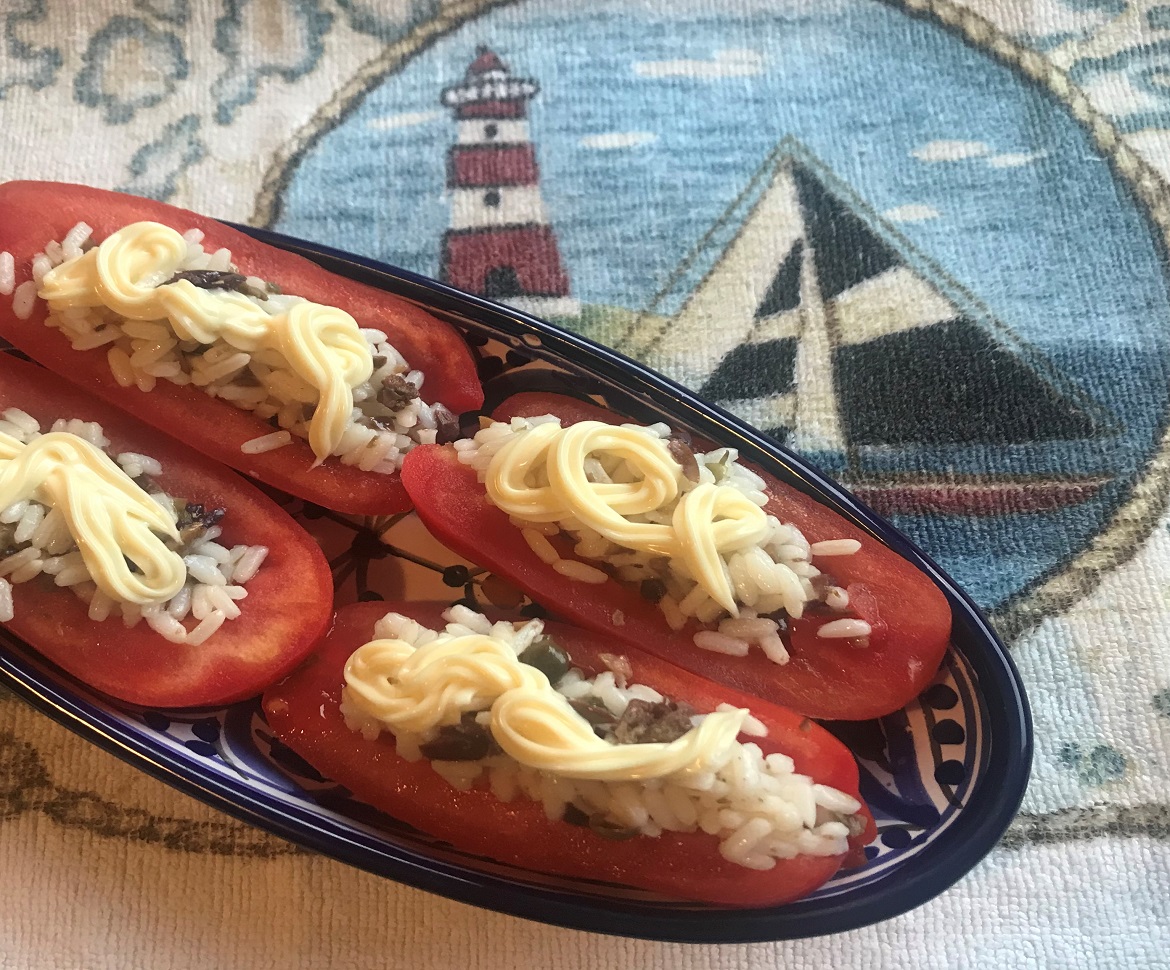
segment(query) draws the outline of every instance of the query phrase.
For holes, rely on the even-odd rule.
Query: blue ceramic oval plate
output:
[[[929,574],[948,597],[953,611],[953,643],[935,680],[913,705],[879,720],[832,726],[860,761],[862,793],[878,820],[879,833],[861,867],[842,872],[813,895],[785,906],[744,911],[673,901],[619,886],[543,876],[461,853],[357,802],[274,740],[255,700],[222,709],[177,712],[129,707],[97,696],[0,630],[0,673],[16,692],[62,724],[150,774],[244,821],[365,870],[468,903],[567,927],[640,937],[693,942],[746,942],[810,936],[853,929],[909,911],[955,883],[993,847],[1017,811],[1026,785],[1033,746],[1025,694],[1006,650],[966,595],[906,538],[802,460],[679,386],[603,347],[520,313],[394,268],[266,232],[245,230],[274,245],[305,255],[333,271],[409,298],[466,331],[479,356],[489,407],[518,390],[551,390],[588,397],[638,419],[659,420],[735,446],[743,455],[855,522]],[[322,543],[330,558],[339,602],[379,597],[379,588],[414,599],[461,598],[490,604],[496,583],[431,540],[412,515],[356,523],[290,498],[286,506]]]

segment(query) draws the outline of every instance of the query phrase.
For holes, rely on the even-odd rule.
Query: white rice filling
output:
[[[600,584],[612,579],[634,585],[650,583],[668,625],[678,631],[694,618],[703,628],[693,636],[696,647],[733,656],[746,656],[754,646],[779,665],[790,660],[782,635],[785,617],[800,619],[809,604],[822,604],[837,615],[848,612],[848,591],[818,578],[822,572],[811,562],[813,556],[848,556],[861,547],[855,539],[834,539],[811,545],[797,527],[768,514],[769,533],[759,544],[738,549],[722,558],[740,611],[734,618],[696,582],[681,559],[671,559],[621,547],[575,520],[553,524],[511,519],[532,551],[559,573],[577,581]],[[697,482],[683,477],[683,493],[701,483],[717,483],[735,488],[760,507],[767,506],[766,484],[759,476],[739,463],[736,449],[720,448],[705,454],[696,452]],[[473,438],[454,442],[460,462],[473,468],[482,483],[493,456],[518,433],[558,419],[548,415],[487,424]],[[586,477],[593,482],[632,482],[641,476],[625,460],[589,458],[586,464]],[[818,632],[823,639],[849,639],[853,645],[864,646],[872,630],[864,620],[844,617],[826,624]],[[575,555],[609,566],[608,572],[560,556],[548,538],[559,533],[571,538]],[[630,516],[630,521],[670,524],[672,505],[646,515]],[[672,430],[663,423],[647,427],[623,425],[668,440]]]
[[[306,440],[319,392],[294,374],[278,351],[247,354],[221,340],[209,346],[178,339],[167,320],[130,321],[103,307],[50,311],[44,323],[61,331],[75,350],[104,350],[112,374],[119,385],[150,392],[161,379],[182,386],[190,384],[276,425],[278,430],[258,436],[240,446],[245,454],[258,454],[291,444],[294,436]],[[399,471],[407,453],[417,444],[434,444],[440,427],[453,415],[441,404],[426,404],[420,396],[401,404],[391,396],[378,400],[384,384],[390,377],[422,389],[424,373],[412,368],[379,329],[362,329],[376,367],[368,381],[353,388],[354,405],[348,425],[332,455],[344,464],[382,475]],[[33,278],[15,288],[13,311],[18,318],[27,319],[33,312],[41,279],[53,267],[81,255],[93,231],[84,223],[77,224],[60,244],[52,242],[32,258]],[[238,273],[226,248],[207,253],[202,244],[203,234],[196,229],[184,234],[189,253],[178,271],[213,270]],[[303,298],[274,292],[262,279],[247,277],[248,286],[266,294],[266,299],[246,294],[258,307],[277,315]],[[0,252],[0,290],[13,294],[12,255]]]
[[[778,752],[765,755],[757,743],[737,742],[722,762],[696,774],[683,772],[646,782],[615,782],[569,779],[519,764],[504,753],[472,761],[430,761],[432,768],[456,789],[486,788],[504,803],[521,797],[542,804],[549,820],[562,820],[569,810],[624,836],[658,837],[665,831],[688,832],[702,831],[718,840],[722,857],[748,869],[771,870],[777,860],[804,855],[836,856],[847,851],[851,828],[857,828],[860,803],[849,795],[796,772],[791,758]],[[631,700],[662,701],[664,696],[649,686],[637,684],[618,685],[611,670],[588,678],[574,667],[555,686],[568,700],[594,700],[619,718]],[[518,655],[541,633],[542,625],[538,619],[517,627],[505,622],[493,624],[465,607],[453,607],[445,613],[449,635],[488,634],[507,642]],[[375,624],[374,638],[398,638],[419,647],[439,635],[406,617],[391,613]],[[387,727],[347,704],[344,691],[341,710],[348,727],[372,741]],[[396,732],[394,737],[397,753],[410,762],[423,758],[420,748],[435,736]],[[766,735],[763,724],[749,717],[743,734]],[[691,717],[695,725],[706,715]]]
[[[187,570],[187,582],[170,600],[144,606],[119,602],[106,595],[96,586],[63,516],[55,509],[30,499],[18,501],[0,511],[0,589],[0,622],[9,622],[15,617],[13,586],[44,576],[51,577],[54,585],[68,589],[88,606],[88,618],[99,623],[118,616],[129,629],[143,622],[167,641],[197,645],[206,641],[225,622],[241,615],[240,601],[248,595],[244,584],[254,577],[268,553],[267,546],[236,545],[230,548],[217,541],[223,536],[219,524],[200,529],[181,550]],[[18,408],[9,408],[0,415],[0,429],[24,444],[41,436],[40,423]],[[105,450],[110,444],[99,424],[73,419],[57,419],[49,430],[74,434]],[[160,476],[164,470],[158,461],[144,454],[126,452],[112,455],[130,478]],[[182,510],[176,509],[173,497],[148,487],[149,496],[178,521]]]

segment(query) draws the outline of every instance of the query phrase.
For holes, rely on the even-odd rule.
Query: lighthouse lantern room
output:
[[[535,80],[514,77],[493,50],[480,46],[462,82],[443,89],[440,102],[453,110],[458,126],[456,141],[449,152],[448,187],[451,193],[451,220],[442,245],[440,278],[461,289],[494,299],[542,317],[578,316],[580,304],[569,296],[569,283],[540,193],[538,165],[528,131],[527,104],[540,90]]]

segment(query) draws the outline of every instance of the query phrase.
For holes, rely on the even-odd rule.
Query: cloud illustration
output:
[[[597,150],[612,150],[636,147],[654,142],[658,137],[656,133],[641,131],[609,132],[583,136],[578,143],[582,148]]]
[[[996,168],[1014,168],[1024,166],[1045,157],[1048,153],[1042,152],[1013,152],[998,154],[987,158],[987,165]]]
[[[886,210],[882,214],[884,218],[894,222],[919,222],[939,218],[941,213],[932,206],[920,203],[909,203]]]
[[[374,118],[367,121],[367,128],[374,130],[391,130],[416,126],[433,122],[444,118],[444,112],[437,110],[405,112]]]
[[[918,160],[929,163],[956,161],[987,156],[993,151],[988,144],[982,141],[964,140],[934,140],[912,150],[911,155]]]
[[[718,50],[709,60],[687,59],[634,62],[633,67],[635,75],[650,78],[683,77],[708,80],[736,77],[756,76],[764,72],[765,58],[759,52],[744,48]]]

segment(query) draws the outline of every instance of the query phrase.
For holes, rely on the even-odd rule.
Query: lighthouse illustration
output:
[[[561,261],[556,237],[549,223],[540,191],[538,167],[527,124],[527,104],[540,90],[535,80],[513,76],[495,52],[481,45],[461,82],[443,89],[440,103],[452,109],[458,126],[456,141],[448,156],[448,187],[451,193],[451,223],[443,238],[440,277],[458,288],[504,302],[516,308],[542,317],[568,317],[580,314],[579,302],[569,296],[569,281]]]

